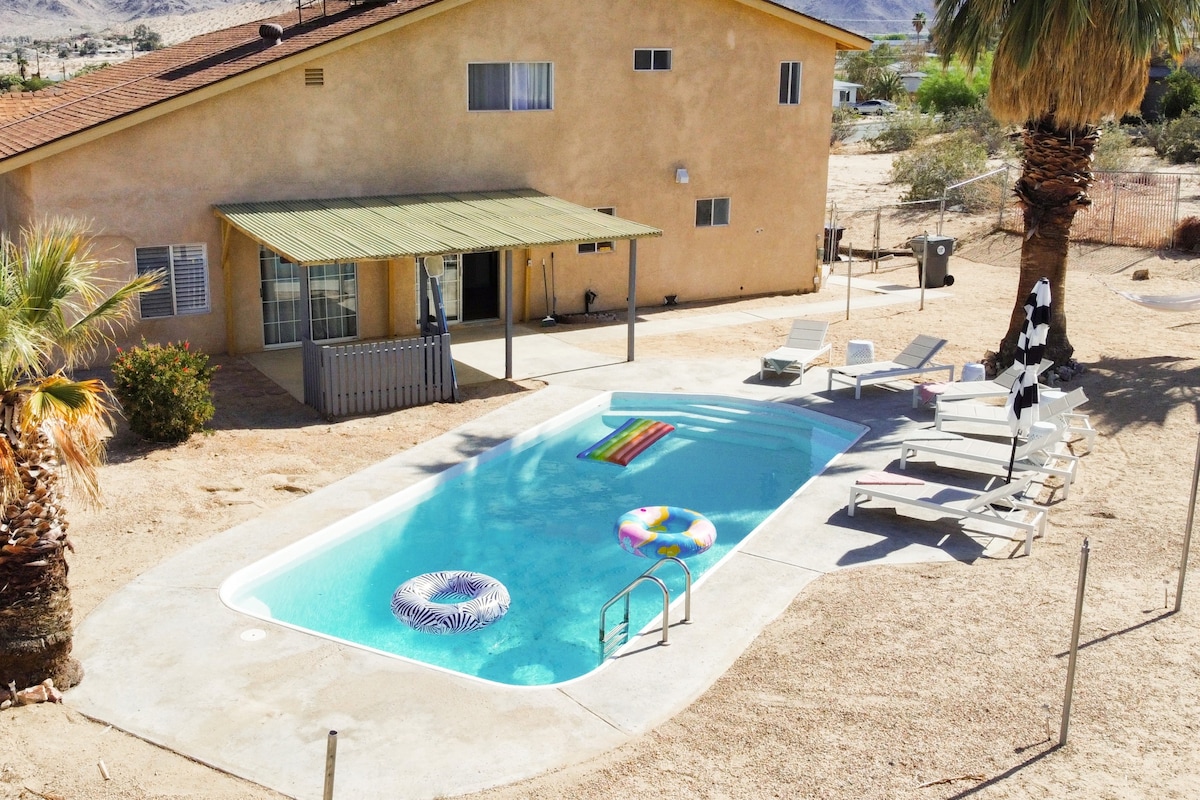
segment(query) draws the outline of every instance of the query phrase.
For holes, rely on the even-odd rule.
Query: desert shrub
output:
[[[1162,115],[1168,120],[1177,119],[1194,107],[1200,102],[1200,80],[1190,73],[1182,69],[1175,69],[1164,81],[1166,88],[1161,98],[1159,108]]]
[[[901,111],[891,115],[882,131],[867,142],[875,152],[895,152],[907,150],[934,132],[934,125],[929,119],[918,113]]]
[[[964,70],[952,68],[926,77],[922,82],[916,93],[916,100],[922,111],[929,113],[950,113],[956,110],[974,107],[980,105],[986,86],[978,86],[977,76],[970,78]]]
[[[1176,249],[1192,252],[1200,252],[1200,217],[1190,216],[1184,218],[1177,224],[1174,235]]]
[[[1161,157],[1173,164],[1191,163],[1200,160],[1200,117],[1190,111],[1178,119],[1165,122],[1150,138],[1156,153]]]
[[[838,142],[845,141],[853,134],[855,127],[854,123],[857,117],[854,111],[846,106],[838,106],[833,109],[830,145]]]
[[[891,181],[909,187],[902,197],[905,202],[940,198],[947,187],[981,174],[986,170],[987,150],[970,135],[960,131],[916,146],[909,152],[897,156],[893,163]],[[956,194],[955,202],[974,210],[987,202],[987,186],[974,186]]]
[[[1109,123],[1103,126],[1102,133],[1094,153],[1094,169],[1104,171],[1124,171],[1130,168],[1133,158],[1133,146],[1131,137],[1120,125]]]
[[[210,366],[208,355],[190,349],[188,343],[149,344],[143,339],[141,345],[120,352],[112,367],[114,392],[121,405],[133,431],[144,438],[156,442],[181,442],[202,428],[214,415],[210,384],[217,367]]]
[[[948,133],[963,131],[972,136],[985,147],[989,155],[993,156],[1011,151],[1012,145],[1008,130],[996,119],[985,103],[975,106],[955,109],[943,116],[940,125],[941,130]]]

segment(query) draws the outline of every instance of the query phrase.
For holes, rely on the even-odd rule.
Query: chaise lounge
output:
[[[912,457],[922,455],[936,458],[950,458],[1003,469],[1007,468],[1011,458],[1014,473],[1029,473],[1055,476],[1063,480],[1062,497],[1066,499],[1079,465],[1080,457],[1056,450],[1063,441],[1065,432],[1062,423],[1040,422],[1034,424],[1030,438],[1017,446],[1015,453],[1010,443],[964,436],[924,440],[907,440],[902,443],[899,466],[903,471]]]
[[[870,384],[888,382],[900,378],[944,370],[948,372],[948,380],[953,380],[954,365],[937,364],[932,362],[933,356],[947,344],[947,340],[919,334],[894,360],[833,367],[829,368],[828,390],[832,390],[835,381],[855,386],[855,399],[860,399],[862,386]]]
[[[1062,421],[1066,434],[1077,435],[1086,440],[1089,452],[1093,446],[1097,431],[1092,427],[1086,414],[1079,413],[1075,410],[1089,400],[1081,387],[1067,393],[1046,391],[1038,405],[1038,420]],[[975,425],[1011,427],[1010,416],[1006,405],[963,400],[943,403],[939,402],[935,414],[935,429],[942,431],[946,423],[970,423]]]
[[[825,341],[829,322],[801,319],[793,322],[792,328],[784,345],[762,356],[760,368],[760,381],[764,378],[767,370],[771,370],[777,376],[786,373],[796,373],[802,375],[809,363],[830,351],[831,345]]]
[[[910,506],[957,519],[985,522],[1011,528],[1024,534],[1024,554],[1031,555],[1033,536],[1044,536],[1047,517],[1047,508],[1019,499],[1030,485],[1031,475],[1003,484],[987,491],[979,491],[928,481],[913,484],[851,485],[847,514],[853,518],[857,506],[864,500],[878,500],[898,506]],[[1032,519],[1025,519],[1029,514],[1033,515]]]

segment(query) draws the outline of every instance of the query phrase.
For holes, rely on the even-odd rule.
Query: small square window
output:
[[[579,244],[577,250],[579,254],[602,253],[614,252],[616,244],[612,241],[601,241],[599,242],[591,242]],[[594,208],[595,211],[612,216],[615,216],[615,208],[611,207]]]
[[[672,49],[659,49],[646,48],[634,50],[634,71],[668,71],[672,69]]]
[[[779,103],[786,105],[799,105],[800,101],[801,70],[803,65],[799,62],[782,62],[780,72],[779,97]]]
[[[696,227],[725,226],[729,225],[730,211],[730,198],[713,198],[698,200],[696,206]]]

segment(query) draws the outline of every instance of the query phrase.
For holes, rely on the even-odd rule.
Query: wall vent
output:
[[[305,68],[304,73],[304,78],[305,86],[316,87],[324,86],[324,72],[323,68]]]

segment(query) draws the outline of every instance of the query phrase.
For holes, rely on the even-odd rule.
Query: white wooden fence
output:
[[[328,417],[372,412],[458,399],[451,355],[449,334],[408,339],[329,345],[303,341],[304,394],[306,403]]]

